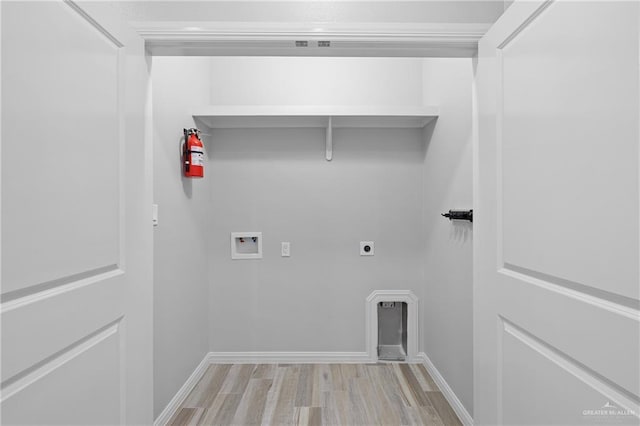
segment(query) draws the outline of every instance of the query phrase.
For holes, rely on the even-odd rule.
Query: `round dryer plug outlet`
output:
[[[374,242],[372,241],[361,241],[360,244],[360,255],[363,256],[373,256],[374,254]]]

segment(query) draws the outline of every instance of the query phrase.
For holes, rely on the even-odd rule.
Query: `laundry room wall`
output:
[[[158,415],[180,388],[208,351],[208,263],[210,259],[209,244],[211,181],[205,173],[205,179],[187,179],[181,176],[180,147],[183,127],[194,127],[191,111],[194,104],[205,104],[209,102],[210,84],[210,62],[208,58],[190,57],[153,57],[152,69],[154,178],[154,201],[159,207],[159,224],[154,230],[154,417]]]
[[[421,228],[423,156],[425,146],[420,129],[334,129],[334,161],[328,162],[324,159],[325,129],[292,128],[286,129],[215,129],[209,141],[212,196],[211,222],[210,349],[215,352],[365,352],[365,298],[375,289],[409,289],[419,293],[422,283],[423,240]],[[213,58],[211,99],[218,105],[364,105],[369,106],[422,105],[422,61],[417,59],[331,58]],[[230,233],[236,231],[262,231],[264,259],[256,260],[231,260],[230,255]],[[359,241],[375,241],[375,257],[359,256]],[[291,257],[280,257],[280,242],[291,242]]]
[[[422,301],[422,349],[471,415],[473,412],[473,267],[472,252],[473,225],[468,222],[449,220],[439,215],[451,209],[473,209],[472,122],[472,85],[473,81],[472,62],[471,58],[449,59],[430,59],[424,59],[424,80],[423,84],[424,102],[439,105],[440,115],[426,144],[426,152],[424,164],[423,215],[425,249],[423,257],[424,273],[424,285]]]

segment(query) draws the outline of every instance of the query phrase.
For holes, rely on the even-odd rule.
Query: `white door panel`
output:
[[[475,213],[474,374],[475,419],[477,424],[566,424],[639,423],[639,418],[628,411],[640,412],[640,255],[639,112],[640,77],[638,66],[640,9],[637,2],[530,1],[514,3],[480,42],[476,82],[478,95],[479,127],[477,204]],[[592,413],[606,405],[604,417],[594,418]]]
[[[503,380],[501,384],[504,410],[502,422],[506,425],[528,424],[533,425],[622,424],[635,424],[635,417],[611,401],[608,395],[616,395],[616,399],[629,399],[614,388],[610,388],[606,383],[591,375],[589,371],[579,367],[557,354],[534,338],[522,332],[512,325],[506,324],[502,340],[503,369],[501,373]],[[604,408],[605,404],[615,406]],[[604,393],[599,389],[607,389]],[[607,412],[603,415],[599,415],[603,411]]]
[[[9,2],[3,6],[3,31],[16,41],[3,43],[3,78],[10,84],[3,84],[3,99],[14,100],[9,108],[3,108],[3,122],[9,125],[3,133],[3,173],[7,180],[3,188],[3,295],[74,275],[121,264],[119,251],[120,227],[120,179],[119,154],[121,142],[119,132],[119,65],[120,47],[68,5],[56,2]]]
[[[541,280],[535,280],[504,270],[503,274],[500,299],[501,305],[500,318],[518,319],[517,325],[577,364],[587,366],[594,374],[609,378],[621,388],[636,395],[640,394],[640,345],[634,344],[634,340],[618,336],[640,336],[640,323],[634,310],[611,303],[602,302],[596,298],[548,284]]]
[[[637,39],[637,20],[633,3],[605,7],[595,2],[580,3],[580,19],[574,19],[576,5],[557,1],[500,49],[502,68],[502,155],[503,263],[634,299],[639,299],[638,163],[638,81],[637,45],[622,42]]]
[[[152,422],[151,229],[150,215],[151,193],[144,129],[144,113],[148,75],[143,42],[129,27],[117,3],[95,2],[79,4],[69,1],[1,2],[2,32],[2,257],[1,331],[2,347],[1,424],[147,424]]]
[[[113,425],[122,423],[121,414],[121,387],[120,342],[118,326],[114,325],[93,337],[87,342],[83,342],[74,349],[38,366],[24,376],[20,376],[6,385],[3,393],[2,420],[4,425],[68,425],[72,424],[93,425]]]
[[[93,332],[114,321],[119,321],[124,315],[124,280],[122,271],[114,271],[104,275],[77,282],[67,288],[50,289],[49,294],[39,293],[30,298],[23,298],[13,302],[4,303],[2,314],[2,377],[12,377],[49,356],[71,346]]]

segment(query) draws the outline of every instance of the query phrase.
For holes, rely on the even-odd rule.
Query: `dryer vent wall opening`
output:
[[[377,310],[378,316],[378,359],[390,361],[404,361],[407,356],[407,303],[403,302],[387,301],[378,302]]]

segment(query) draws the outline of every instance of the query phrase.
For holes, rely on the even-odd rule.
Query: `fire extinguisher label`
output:
[[[191,165],[198,166],[204,166],[204,153],[202,148],[198,147],[191,147]]]

